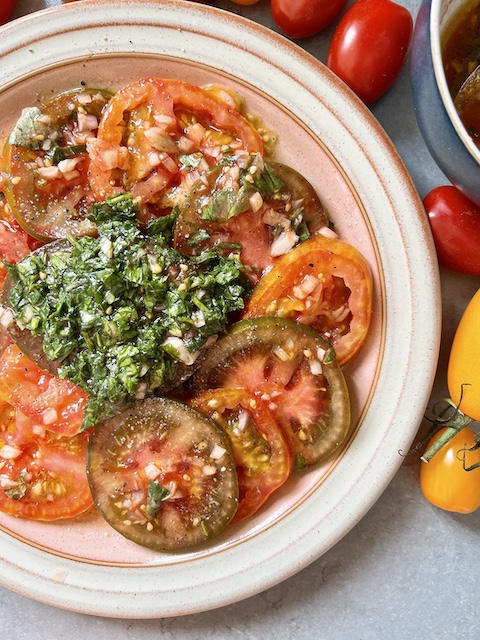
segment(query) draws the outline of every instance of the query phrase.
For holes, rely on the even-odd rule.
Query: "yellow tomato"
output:
[[[469,471],[464,468],[463,458],[467,468],[476,464],[480,465],[480,448],[473,451],[466,451],[475,444],[473,431],[464,427],[427,462],[422,462],[420,472],[420,483],[423,494],[428,501],[444,510],[465,514],[475,512],[480,506],[480,466]],[[434,435],[427,447],[427,451],[446,430],[442,429]]]
[[[467,306],[461,319],[455,334],[449,358],[447,377],[448,390],[453,404],[459,408],[461,412],[468,416],[473,420],[480,420],[480,289],[473,297]]]

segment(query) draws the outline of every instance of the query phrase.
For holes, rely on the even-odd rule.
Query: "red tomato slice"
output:
[[[93,505],[86,474],[86,451],[89,434],[83,433],[70,438],[55,434],[40,428],[27,416],[9,405],[4,405],[0,414],[0,511],[15,516],[36,520],[50,521],[74,517],[84,512]]]
[[[328,339],[334,347],[340,365],[345,365],[357,352],[367,336],[372,310],[372,275],[368,264],[360,252],[350,244],[337,238],[328,238],[322,235],[317,235],[306,241],[276,261],[272,269],[261,278],[258,285],[247,302],[244,317],[273,316],[290,318],[296,321],[313,327]]]
[[[236,110],[211,92],[179,80],[148,77],[129,84],[118,91],[111,100],[101,119],[97,140],[93,139],[89,142],[88,149],[91,159],[89,175],[90,184],[98,200],[103,200],[110,195],[127,190],[135,192],[147,202],[155,204],[172,182],[177,188],[181,179],[179,155],[200,151],[211,157],[214,149],[225,144],[252,153],[263,152],[263,143],[256,129]],[[141,182],[151,181],[146,190]],[[160,171],[161,178],[156,177]]]
[[[30,248],[28,244],[26,234],[18,229],[14,229],[8,222],[0,219],[0,259],[8,262],[14,264],[30,253]],[[2,287],[7,275],[7,269],[2,263],[0,266],[0,288]]]
[[[239,506],[232,522],[238,522],[252,515],[263,505],[270,495],[286,481],[290,474],[293,461],[287,442],[266,403],[259,402],[251,395],[242,389],[210,389],[188,401],[194,408],[215,420],[228,435],[232,447],[239,483]]]
[[[15,344],[11,344],[5,350],[0,360],[0,398],[7,402],[26,415],[38,425],[55,433],[70,436],[78,433],[82,428],[83,410],[89,395],[71,382],[56,377],[42,370],[24,355]]]
[[[4,161],[7,178],[5,185],[5,195],[15,218],[28,234],[42,241],[47,241],[54,238],[64,238],[68,234],[76,236],[94,233],[95,227],[86,217],[94,200],[93,195],[88,186],[87,173],[89,161],[85,146],[87,139],[95,135],[101,111],[110,96],[99,90],[84,88],[60,94],[39,107],[23,112],[5,148]]]

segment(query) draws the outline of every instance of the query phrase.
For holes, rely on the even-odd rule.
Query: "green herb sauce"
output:
[[[10,297],[16,324],[43,338],[43,348],[47,358],[59,364],[59,376],[70,380],[90,394],[84,416],[84,429],[115,413],[127,403],[154,391],[162,392],[174,385],[179,367],[189,369],[210,337],[225,330],[229,313],[242,309],[248,288],[238,255],[233,253],[226,257],[211,248],[194,257],[187,257],[169,246],[175,214],[156,219],[141,230],[138,223],[138,208],[130,194],[123,194],[94,205],[90,217],[98,227],[98,237],[85,236],[47,245],[13,265],[7,265],[14,282]]]

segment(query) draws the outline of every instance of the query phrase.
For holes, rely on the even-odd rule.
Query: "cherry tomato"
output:
[[[263,317],[238,322],[230,328],[229,332],[211,347],[193,377],[193,389],[197,392],[220,388],[242,389],[252,395],[258,403],[267,403],[289,444],[296,469],[304,468],[328,457],[341,446],[348,434],[350,427],[350,402],[344,377],[330,345],[316,331],[292,321],[278,318]]]
[[[3,0],[0,4],[0,24],[5,24],[11,16],[17,3],[17,0]]]
[[[465,514],[475,512],[480,506],[480,466],[469,471],[465,470],[463,459],[467,468],[476,464],[480,465],[480,448],[473,451],[465,451],[475,445],[474,432],[467,427],[460,431],[432,457],[428,463],[422,462],[420,470],[420,483],[423,494],[431,503],[445,510]],[[442,434],[446,430],[442,429],[434,435],[428,446],[432,445]]]
[[[15,516],[36,520],[50,521],[74,517],[84,512],[93,505],[86,474],[86,451],[89,434],[85,432],[69,438],[47,431],[20,411],[8,405],[4,404],[0,411],[0,511]]]
[[[292,38],[303,38],[311,36],[319,32],[325,28],[336,18],[346,5],[347,0],[271,0],[271,11],[273,19],[283,32],[288,36]]]
[[[304,242],[276,260],[272,269],[263,275],[247,302],[244,317],[273,316],[286,317],[313,327],[328,339],[334,347],[340,365],[346,364],[357,352],[365,340],[369,328],[372,306],[372,277],[368,263],[359,251],[347,242],[319,234]]]
[[[461,273],[471,275],[480,275],[480,253],[477,249],[480,245],[480,206],[474,203],[455,187],[450,185],[437,187],[428,193],[423,202],[431,228],[439,263],[443,267]]]
[[[211,420],[191,407],[171,399],[161,398],[150,398],[139,403],[129,410],[95,427],[88,448],[87,461],[88,477],[96,506],[109,524],[126,537],[137,543],[159,551],[174,551],[197,545],[220,533],[232,519],[238,506],[238,487],[235,465],[226,434]]]
[[[367,104],[376,100],[388,90],[401,71],[409,49],[413,31],[413,20],[409,10],[389,0],[357,0],[342,17],[332,37],[327,58],[327,66],[335,73]]]
[[[238,522],[254,514],[265,502],[269,496],[287,480],[292,469],[292,457],[286,440],[266,403],[257,402],[254,396],[241,389],[216,389],[207,391],[189,400],[189,404],[214,420],[226,432],[232,447],[239,483],[239,506],[232,522]]]
[[[461,412],[473,420],[480,420],[480,293],[480,289],[474,295],[465,310],[455,333],[450,353],[447,371],[447,381],[450,397],[456,407],[457,405]]]
[[[15,344],[11,344],[5,350],[0,359],[0,399],[9,403],[45,429],[60,434],[70,436],[76,434],[81,430],[83,417],[83,410],[88,398],[88,394],[68,380],[63,380],[45,372],[27,358]]]
[[[249,6],[257,3],[260,0],[233,0],[231,1],[235,4],[246,6]]]

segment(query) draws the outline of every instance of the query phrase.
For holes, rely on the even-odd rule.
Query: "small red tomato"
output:
[[[271,11],[273,19],[281,30],[288,36],[292,38],[303,38],[311,36],[326,28],[339,14],[346,5],[347,0],[271,0]]]
[[[413,30],[413,19],[408,9],[389,0],[357,0],[345,13],[337,26],[330,44],[326,65],[337,75],[367,104],[376,100],[388,90],[402,69],[410,46]]]
[[[6,23],[9,18],[10,18],[17,3],[17,0],[1,0],[0,5],[0,25]]]
[[[423,202],[430,224],[439,262],[441,266],[459,273],[471,275],[480,275],[480,253],[478,249],[480,245],[480,207],[468,198],[454,186],[440,186],[429,192]]]

